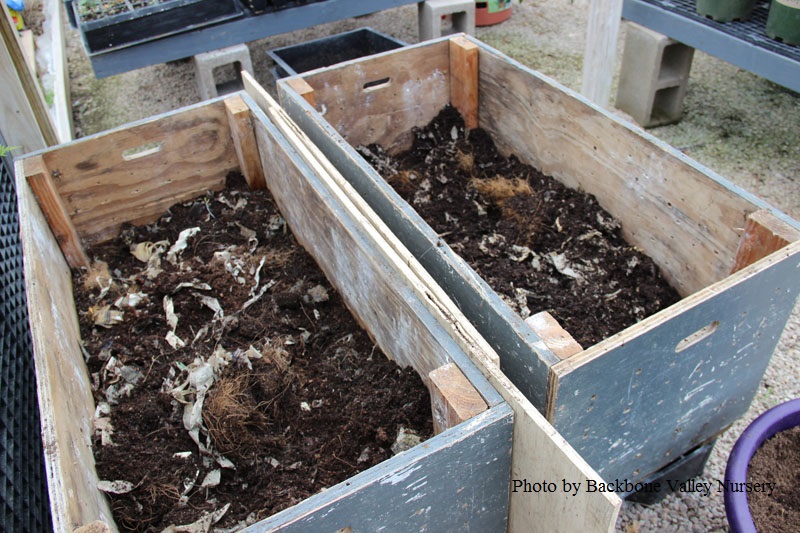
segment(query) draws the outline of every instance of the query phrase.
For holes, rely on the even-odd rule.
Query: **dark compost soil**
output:
[[[97,408],[93,441],[98,475],[103,484],[122,530],[159,531],[171,525],[186,525],[203,518],[222,527],[238,526],[265,518],[390,457],[402,427],[425,439],[432,434],[430,398],[419,376],[410,368],[403,370],[386,358],[357,324],[311,257],[296,242],[266,191],[249,191],[240,177],[229,179],[228,189],[172,208],[170,213],[149,227],[125,227],[119,239],[90,251],[101,263],[75,278],[76,302]],[[201,230],[187,239],[186,250],[176,250],[181,231],[197,227]]]
[[[454,108],[447,105],[427,127],[415,131],[411,150],[392,157],[375,144],[358,149],[394,188],[463,259],[523,318],[541,311],[549,311],[583,347],[587,348],[679,300],[679,296],[662,277],[654,262],[622,238],[620,223],[600,207],[593,196],[566,187],[515,158],[502,156],[487,133],[480,129],[471,130],[466,136],[462,118]]]
[[[748,469],[748,481],[752,483],[775,482],[776,486],[772,494],[765,492],[748,492],[748,499],[751,515],[758,531],[765,532],[787,533],[800,531],[800,426],[777,434],[763,443],[750,461]]]

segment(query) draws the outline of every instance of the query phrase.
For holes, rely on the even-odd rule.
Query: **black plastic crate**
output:
[[[22,251],[19,236],[18,214],[13,169],[10,156],[0,159],[0,531],[35,532],[52,530],[44,466],[36,385],[25,290]],[[5,145],[0,134],[0,145]]]
[[[88,51],[93,53],[143,42],[165,36],[183,32],[243,16],[244,12],[238,0],[172,0],[156,3],[152,0],[131,0],[124,2],[110,2],[106,0],[72,0],[71,6],[75,23],[81,32]]]
[[[321,2],[326,0],[242,0],[254,14],[258,14],[268,12],[272,12],[313,3]]]
[[[285,77],[355,59],[403,47],[407,43],[366,27],[294,45],[274,49],[266,52],[277,63],[274,72],[276,79]]]

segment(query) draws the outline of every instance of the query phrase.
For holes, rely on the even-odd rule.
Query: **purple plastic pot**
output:
[[[776,406],[763,413],[750,424],[741,435],[734,446],[729,456],[725,474],[725,484],[746,482],[749,462],[755,453],[766,440],[780,432],[800,425],[800,399],[795,399]],[[750,513],[746,492],[733,492],[726,490],[724,494],[724,501],[727,519],[732,533],[756,533],[756,529]]]

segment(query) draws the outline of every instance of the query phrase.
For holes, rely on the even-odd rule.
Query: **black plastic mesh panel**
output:
[[[38,405],[24,283],[21,245],[19,239],[18,215],[12,164],[10,158],[0,158],[0,291],[0,532],[35,532],[52,531],[41,440]],[[5,144],[0,134],[0,143]]]
[[[766,21],[768,16],[769,6],[769,0],[758,0],[751,16],[747,21],[718,22],[700,15],[696,11],[696,0],[641,0],[645,2],[657,6],[666,11],[677,13],[689,19],[696,21],[756,46],[795,60],[800,62],[800,46],[792,46],[773,39],[766,35]]]

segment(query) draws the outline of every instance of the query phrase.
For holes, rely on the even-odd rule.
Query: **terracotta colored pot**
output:
[[[484,26],[493,25],[505,21],[511,16],[512,8],[511,0],[496,0],[487,2],[476,2],[475,19],[476,17],[476,26]]]

